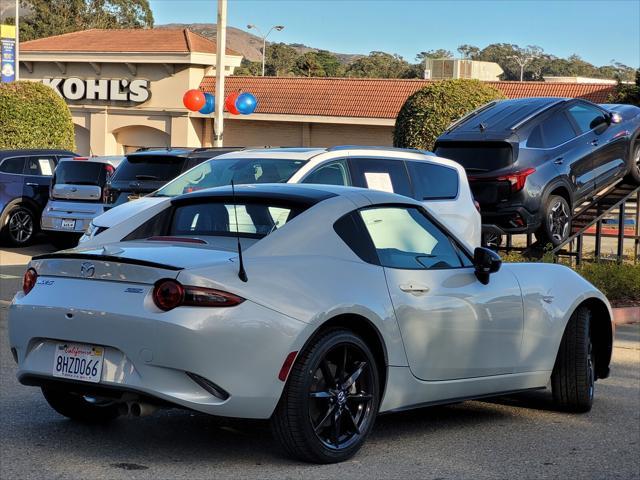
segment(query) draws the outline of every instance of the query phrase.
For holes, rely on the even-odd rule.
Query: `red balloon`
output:
[[[204,94],[201,90],[195,89],[191,89],[186,92],[183,97],[183,103],[186,108],[192,111],[198,111],[204,106],[206,102],[206,98]]]
[[[236,92],[228,95],[225,100],[225,107],[227,111],[234,115],[238,115],[240,113],[236,107],[235,103],[240,93]]]

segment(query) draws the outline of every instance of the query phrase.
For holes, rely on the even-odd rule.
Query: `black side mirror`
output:
[[[492,250],[482,247],[477,247],[474,251],[474,259],[475,275],[481,283],[485,285],[489,283],[490,274],[496,272],[500,269],[502,261],[499,255]]]

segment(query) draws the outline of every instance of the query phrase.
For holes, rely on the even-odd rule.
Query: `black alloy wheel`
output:
[[[378,411],[379,389],[376,362],[370,350],[361,338],[348,331],[339,329],[326,332],[300,354],[293,368],[279,404],[272,418],[272,425],[275,436],[288,453],[302,460],[318,463],[333,463],[347,460],[359,450],[372,428]]]
[[[27,245],[33,238],[36,228],[35,217],[30,209],[20,206],[15,206],[8,213],[7,219],[3,229],[3,235],[10,244],[17,247]]]
[[[636,142],[631,151],[631,163],[630,170],[626,178],[631,182],[636,184],[640,184],[640,143]]]
[[[558,246],[569,237],[571,231],[572,213],[571,208],[565,198],[557,195],[551,195],[546,202],[543,215],[544,215],[542,225],[536,234],[536,238],[543,243],[552,243],[553,246]]]

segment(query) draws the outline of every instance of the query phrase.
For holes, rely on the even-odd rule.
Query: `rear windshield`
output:
[[[235,159],[213,159],[199,165],[180,176],[157,191],[153,196],[174,196],[202,189],[229,185],[233,179],[235,184],[284,183],[305,164],[305,160],[243,158]]]
[[[437,146],[435,152],[438,156],[454,160],[459,163],[466,169],[468,173],[478,173],[496,170],[511,165],[513,161],[512,149],[510,145],[505,143],[483,142],[469,142],[461,143],[447,142]]]
[[[181,157],[176,157],[155,155],[147,155],[139,156],[127,157],[118,168],[113,181],[132,181],[136,180],[141,181],[147,180],[156,181],[166,181],[171,180],[180,174],[185,159]]]
[[[218,201],[185,205],[176,207],[171,220],[168,235],[175,236],[205,237],[210,236],[233,236],[237,235],[254,238],[261,238],[280,228],[301,212],[304,208],[297,205],[276,204],[268,202],[254,203],[239,202],[234,206],[233,202]]]
[[[96,162],[90,162],[78,160],[73,160],[69,161],[60,161],[54,172],[53,184],[95,185],[102,187],[106,183],[108,172],[112,172],[114,168],[110,165]]]

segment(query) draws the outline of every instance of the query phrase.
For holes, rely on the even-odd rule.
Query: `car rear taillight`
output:
[[[510,174],[493,177],[479,177],[471,176],[467,178],[471,182],[503,181],[508,181],[510,184],[512,192],[517,192],[523,189],[525,185],[527,177],[536,171],[535,168],[529,168],[524,170],[515,172]]]
[[[37,281],[38,275],[35,269],[29,267],[25,273],[23,277],[23,286],[22,288],[25,295],[27,295],[35,286]]]
[[[168,311],[179,306],[210,307],[229,307],[237,305],[243,302],[244,298],[238,296],[230,293],[208,288],[191,286],[182,286],[179,282],[169,279],[158,281],[155,285],[153,292],[153,300],[157,307],[164,311]]]
[[[474,200],[474,205],[476,209],[480,214],[481,212],[481,208],[480,203],[476,200]]]
[[[497,177],[496,180],[501,181],[508,181],[511,185],[511,191],[516,192],[522,190],[524,187],[528,176],[535,172],[535,168],[530,168],[503,176]]]

